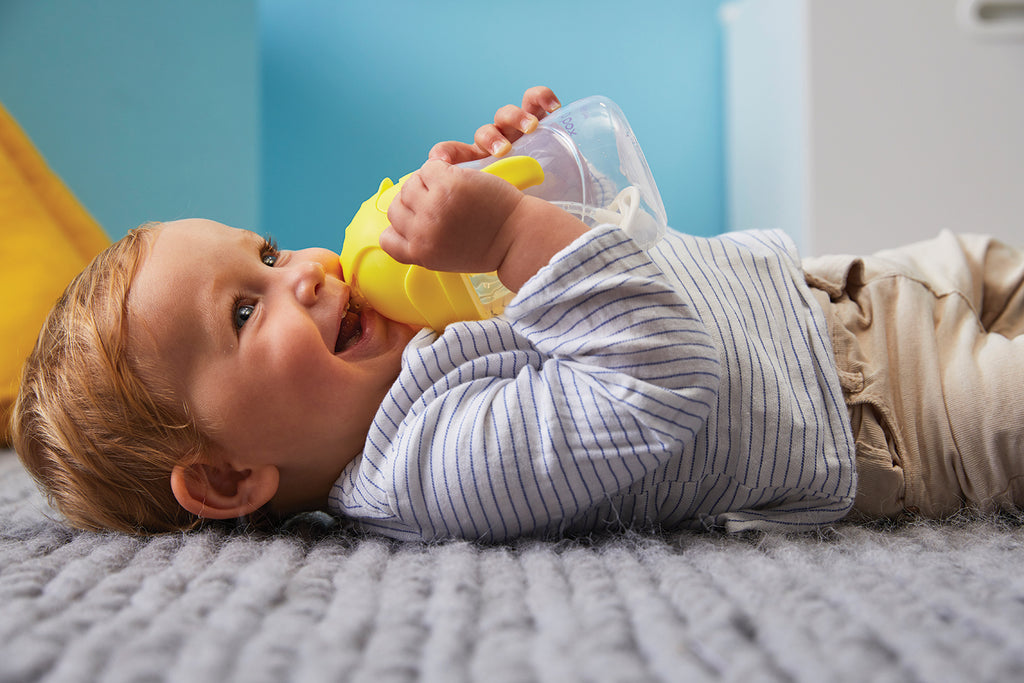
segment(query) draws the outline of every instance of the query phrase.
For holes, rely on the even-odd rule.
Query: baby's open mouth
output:
[[[350,348],[358,342],[362,334],[360,315],[359,311],[350,306],[346,312],[340,326],[339,333],[335,347],[335,353],[340,353]]]

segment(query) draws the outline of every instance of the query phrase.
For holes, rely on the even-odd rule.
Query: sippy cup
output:
[[[644,248],[650,248],[666,233],[667,221],[661,198],[644,156],[621,109],[607,97],[591,96],[563,107],[541,120],[535,132],[523,136],[513,144],[509,155],[524,155],[536,159],[544,170],[544,182],[524,192],[551,202],[576,216],[591,227],[604,223],[617,224]],[[483,170],[497,161],[493,156],[478,161],[466,162],[462,166]]]
[[[387,210],[409,174],[401,178],[397,184],[385,177],[375,195],[365,201],[347,228],[340,257],[343,275],[357,297],[361,297],[374,309],[386,317],[410,324],[441,330],[449,323],[462,320],[480,320],[499,314],[513,295],[500,281],[495,273],[480,274],[434,271],[418,266],[399,263],[378,246],[380,235],[388,227]],[[538,162],[530,157],[514,156],[501,159],[484,170],[506,180],[522,190],[543,181],[544,174]]]
[[[618,106],[606,97],[592,96],[567,105],[541,120],[536,130],[514,142],[508,155],[500,159],[490,157],[460,165],[496,174],[526,193],[556,204],[590,226],[609,223],[619,226],[643,248],[651,248],[664,234],[668,225],[661,197],[633,132]],[[387,227],[387,209],[407,175],[394,184],[386,178],[374,196],[365,201],[346,230],[340,258],[345,279],[357,295],[385,317],[438,330],[455,321],[484,319],[500,313],[514,294],[502,285],[495,274],[444,273],[396,262],[379,247],[379,236]]]

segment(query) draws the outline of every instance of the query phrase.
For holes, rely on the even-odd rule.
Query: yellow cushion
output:
[[[21,366],[31,349],[48,312],[71,279],[98,253],[111,243],[105,233],[52,171],[10,114],[0,104],[0,234],[6,259],[0,269],[0,418],[0,441],[8,442],[10,408],[16,395]]]

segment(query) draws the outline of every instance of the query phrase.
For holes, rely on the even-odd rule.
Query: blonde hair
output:
[[[203,436],[183,407],[174,408],[173,397],[153,391],[143,383],[129,353],[127,299],[133,279],[150,246],[154,224],[138,227],[99,255],[73,280],[53,308],[24,367],[21,384],[12,419],[14,445],[24,465],[40,485],[51,504],[75,527],[94,530],[107,529],[137,533],[188,529],[197,526],[199,519],[179,506],[170,489],[170,472],[175,465],[199,462],[206,446]]]

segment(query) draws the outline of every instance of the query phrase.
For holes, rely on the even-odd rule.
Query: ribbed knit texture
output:
[[[215,531],[142,539],[121,535],[71,532],[46,518],[48,511],[13,455],[0,454],[0,681],[364,681],[374,683],[397,681],[629,681],[1007,681],[1024,679],[1024,525],[1008,518],[905,525],[889,529],[846,524],[799,536],[752,533],[730,536],[686,532],[660,536],[614,536],[559,542],[405,544],[345,532],[246,534]]]

